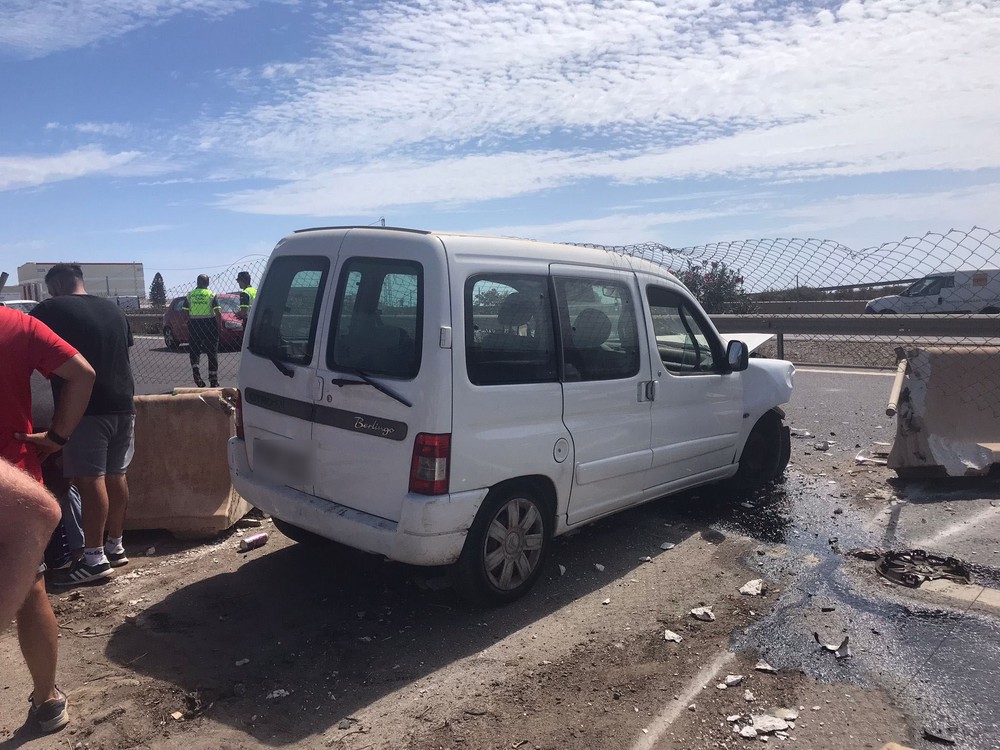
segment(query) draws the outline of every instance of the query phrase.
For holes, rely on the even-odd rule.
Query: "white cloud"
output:
[[[123,36],[141,27],[160,22],[181,13],[197,13],[209,16],[222,16],[249,7],[249,0],[5,0],[0,6],[0,51],[17,57],[37,58],[57,51],[82,47],[89,44]]]
[[[178,228],[178,225],[166,224],[159,224],[155,225],[146,225],[120,229],[118,233],[129,234],[143,234],[163,232]]]
[[[99,174],[111,174],[116,175],[141,173],[149,168],[138,163],[141,156],[139,152],[122,152],[111,154],[95,147],[86,147],[52,156],[14,156],[0,157],[0,190],[7,190],[31,187]]]
[[[128,123],[124,123],[108,122],[104,123],[98,122],[86,122],[84,123],[78,123],[73,127],[77,132],[90,135],[102,135],[123,138],[129,136],[132,132],[132,126]]]
[[[213,153],[223,151],[284,186],[224,197],[224,206],[265,213],[348,214],[388,205],[469,202],[519,195],[596,177],[626,183],[715,175],[786,180],[918,170],[966,170],[1000,167],[995,125],[999,120],[1000,6],[964,0],[875,0],[847,3],[831,12],[822,5],[761,6],[739,0],[610,1],[598,4],[559,0],[477,3],[466,0],[428,0],[367,6],[341,19],[324,52],[296,63],[268,64],[254,75],[241,71],[240,86],[255,80],[265,103],[205,125],[200,138]],[[496,174],[496,169],[516,169],[527,164],[528,174]]]

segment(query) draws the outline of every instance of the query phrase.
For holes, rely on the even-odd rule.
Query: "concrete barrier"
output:
[[[126,529],[165,529],[182,538],[200,538],[213,536],[229,528],[252,507],[233,490],[228,469],[227,441],[236,432],[232,410],[222,397],[224,389],[178,389],[175,395],[136,396],[135,456],[129,469],[130,501],[126,516]]]
[[[888,458],[888,466],[902,476],[932,475],[963,476],[987,475],[993,466],[1000,463],[1000,363],[1000,347],[972,347],[913,348],[906,352],[907,367],[905,380],[899,396],[896,437]]]

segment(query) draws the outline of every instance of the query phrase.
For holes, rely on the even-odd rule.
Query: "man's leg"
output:
[[[190,320],[188,328],[189,334],[189,353],[193,377],[196,386],[204,388],[205,384],[200,374],[200,357],[203,345],[203,333],[199,322],[195,320]]]
[[[39,576],[17,614],[17,633],[22,654],[32,678],[34,688],[33,695],[35,705],[40,705],[47,700],[56,699],[55,684],[58,644],[58,626],[45,591],[44,579]]]
[[[209,341],[207,347],[207,352],[209,373],[209,385],[212,387],[219,387],[218,376],[218,349],[219,341],[217,333]],[[213,325],[216,323],[213,319]]]

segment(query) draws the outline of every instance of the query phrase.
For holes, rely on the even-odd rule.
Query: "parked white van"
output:
[[[932,274],[915,282],[901,294],[881,297],[868,302],[864,311],[871,313],[917,314],[946,313],[966,313],[993,314],[1000,313],[1000,269],[976,269]]]
[[[794,368],[788,361],[749,359],[746,343],[722,339],[695,299],[671,273],[652,263],[603,249],[394,228],[343,227],[303,230],[281,239],[271,256],[251,312],[240,365],[238,432],[228,445],[233,485],[249,502],[272,515],[278,528],[296,540],[316,535],[409,564],[451,565],[459,590],[476,601],[509,601],[528,591],[540,572],[551,538],[622,509],[695,486],[728,479],[751,487],[777,478],[787,465],[790,445],[780,406],[790,399]]]

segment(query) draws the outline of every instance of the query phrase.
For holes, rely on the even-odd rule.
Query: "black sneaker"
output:
[[[34,706],[33,695],[29,697],[29,720],[38,726],[41,732],[48,733],[60,730],[69,723],[68,702],[66,695],[56,687],[58,698],[46,701],[39,706]]]
[[[91,566],[82,561],[76,561],[70,569],[63,571],[56,571],[50,581],[51,585],[58,587],[68,587],[103,579],[111,575],[111,563],[105,562]]]
[[[120,552],[111,552],[106,549],[105,554],[111,567],[114,568],[120,567],[128,564],[129,561],[123,548]]]
[[[206,387],[205,381],[200,378],[196,378],[195,383],[196,387],[202,388]]]

